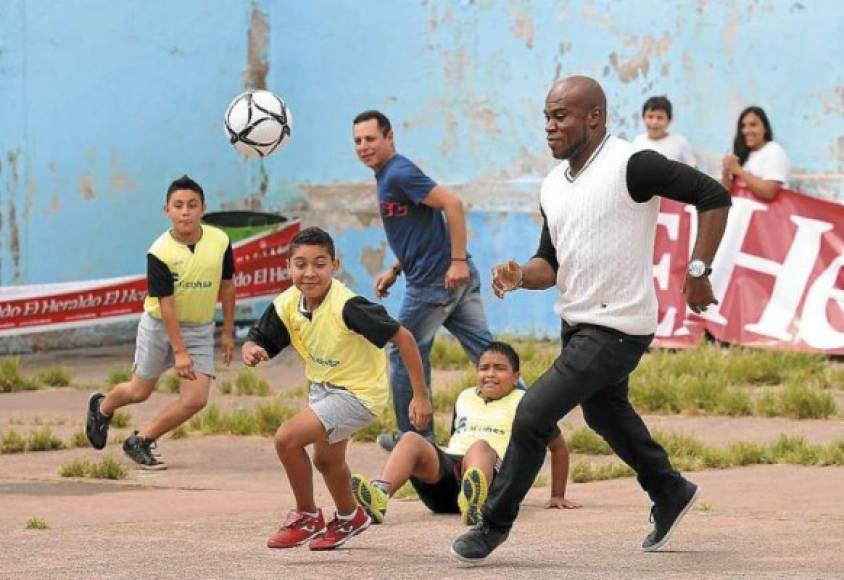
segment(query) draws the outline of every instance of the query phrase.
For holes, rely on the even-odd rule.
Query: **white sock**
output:
[[[347,515],[340,514],[338,511],[337,516],[337,518],[341,520],[347,521],[352,519],[355,515],[357,510],[354,510],[353,512]]]
[[[306,516],[311,518],[315,518],[318,517],[319,513],[318,511],[313,513],[305,512],[303,511],[299,513],[301,513]]]

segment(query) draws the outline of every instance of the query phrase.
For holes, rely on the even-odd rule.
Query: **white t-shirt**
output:
[[[681,162],[694,167],[696,166],[696,160],[691,147],[687,139],[678,134],[668,134],[664,137],[658,140],[652,140],[646,132],[636,137],[632,143],[637,151],[648,149],[656,151],[660,153],[669,159]]]
[[[769,141],[764,146],[757,150],[751,152],[743,167],[749,173],[764,180],[777,181],[787,187],[787,182],[790,169],[790,163],[784,150],[777,142]]]

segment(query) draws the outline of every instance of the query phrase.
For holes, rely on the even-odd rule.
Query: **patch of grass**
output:
[[[10,430],[2,435],[0,438],[0,453],[5,454],[9,454],[22,453],[26,451],[27,444],[26,440],[14,430]]]
[[[652,435],[667,451],[675,467],[684,471],[782,463],[812,466],[844,465],[844,439],[825,444],[811,444],[801,437],[793,437],[783,434],[775,441],[770,443],[734,442],[725,447],[716,447],[708,445],[692,437],[675,433],[656,431]],[[628,476],[633,474],[632,470],[621,464],[616,463],[598,466],[583,460],[577,460],[570,469],[571,481],[582,482]]]
[[[17,417],[13,417],[8,420],[8,424],[11,425],[24,425],[25,421],[22,419]]]
[[[811,389],[805,385],[789,384],[782,389],[779,393],[781,411],[783,416],[799,419],[805,419],[809,418],[824,419],[836,415],[838,411],[836,401],[830,393]]]
[[[608,455],[613,453],[606,441],[593,431],[587,427],[581,427],[572,431],[566,439],[567,445],[570,451],[586,454],[599,455]]]
[[[189,429],[206,434],[259,435],[273,435],[282,423],[295,415],[296,411],[285,405],[279,400],[268,403],[263,403],[256,406],[254,410],[242,409],[238,408],[227,412],[222,410],[215,404],[210,405],[201,413],[193,417],[188,424]]]
[[[434,438],[437,445],[443,446],[447,446],[448,443],[451,436],[451,415],[434,415]]]
[[[353,435],[353,440],[358,441],[374,442],[380,433],[385,432],[392,432],[397,430],[395,416],[391,405],[383,411],[366,427],[360,430]]]
[[[2,357],[0,360],[0,392],[15,392],[38,389],[39,385],[23,375],[19,357]]]
[[[72,372],[70,368],[66,366],[53,366],[38,373],[36,379],[39,383],[43,385],[56,387],[61,386],[66,386],[70,385],[72,378]]]
[[[103,459],[98,463],[93,463],[88,477],[96,479],[107,479],[112,480],[125,479],[128,474],[128,468],[122,463],[112,458],[108,457]]]
[[[84,431],[80,429],[74,432],[70,439],[68,443],[68,447],[73,448],[81,448],[90,447],[90,444]]]
[[[25,525],[25,529],[30,530],[45,530],[50,529],[45,519],[37,518],[30,518]]]
[[[128,428],[131,424],[131,412],[119,410],[114,412],[110,423],[111,426],[117,428]]]
[[[73,460],[61,466],[59,470],[59,475],[62,477],[71,477],[82,478],[87,476],[91,469],[91,462],[80,460]]]
[[[256,370],[251,368],[244,368],[239,371],[234,384],[234,393],[238,395],[245,396],[255,395],[258,396],[266,396],[270,394],[270,387],[268,382],[260,376]]]
[[[27,451],[47,451],[60,449],[64,448],[64,443],[61,439],[54,435],[48,427],[32,430],[27,441]]]
[[[306,384],[291,389],[283,390],[279,395],[287,399],[302,398],[307,398],[309,391],[309,386]]]
[[[430,362],[432,368],[447,370],[463,369],[470,368],[472,365],[458,341],[442,336],[438,336],[435,340],[430,353]]]
[[[571,481],[578,483],[627,477],[634,475],[633,471],[625,465],[617,463],[613,463],[602,465],[595,465],[587,461],[581,460],[576,460],[573,464],[570,470],[570,477]]]
[[[544,487],[548,485],[548,474],[539,473],[536,477],[531,487]]]
[[[260,403],[255,407],[254,412],[258,426],[258,433],[267,436],[273,436],[276,432],[282,423],[293,417],[297,411],[283,404],[280,400],[277,399],[269,403]]]
[[[184,424],[173,430],[169,433],[169,439],[181,439],[189,437],[188,431]]]
[[[700,512],[707,513],[712,512],[714,508],[709,504],[704,502],[697,502],[693,509]]]
[[[120,367],[115,367],[110,370],[106,380],[107,383],[111,388],[121,383],[130,381],[132,377],[132,368],[128,366],[118,366]]]
[[[157,391],[174,394],[179,392],[180,388],[180,379],[176,374],[168,373],[162,377],[156,386]]]
[[[97,463],[84,460],[73,460],[61,466],[59,470],[59,476],[64,477],[88,478],[101,479],[112,479],[110,480],[125,479],[128,475],[128,468],[120,462],[112,458],[108,457]]]
[[[226,380],[218,383],[218,389],[222,394],[227,395],[231,394],[233,390],[233,385],[232,381]]]
[[[392,499],[400,501],[418,501],[419,497],[416,490],[408,480],[391,498]]]
[[[432,406],[435,413],[452,413],[455,403],[460,393],[467,388],[475,386],[477,382],[477,374],[474,370],[466,372],[459,380],[445,386],[433,389],[432,398]]]

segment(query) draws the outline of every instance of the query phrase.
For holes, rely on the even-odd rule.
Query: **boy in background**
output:
[[[118,408],[148,400],[162,372],[174,366],[180,381],[179,396],[149,423],[128,437],[123,444],[124,452],[143,470],[166,470],[166,463],[151,451],[157,439],[185,422],[206,405],[214,372],[214,319],[217,300],[221,298],[223,310],[222,344],[225,365],[230,365],[233,348],[233,317],[235,304],[234,265],[230,240],[222,230],[200,223],[206,207],[204,193],[200,185],[186,175],[170,183],[164,209],[173,227],[160,235],[149,249],[147,256],[148,295],[144,303],[144,311],[138,327],[132,380],[117,385],[106,395],[95,393],[89,398],[85,433],[94,449],[105,448],[111,417]]]
[[[647,132],[636,137],[633,141],[636,150],[650,149],[660,153],[669,159],[687,164],[692,167],[696,167],[696,160],[689,142],[682,135],[667,132],[672,119],[672,104],[666,96],[655,96],[649,98],[643,106],[642,115]]]
[[[480,511],[487,496],[488,485],[493,479],[508,445],[515,411],[526,391],[514,388],[519,380],[519,356],[508,343],[493,342],[482,351],[477,367],[477,386],[462,391],[455,402],[451,437],[447,447],[441,448],[416,432],[405,432],[389,456],[379,480],[370,481],[362,475],[354,475],[352,481],[356,500],[377,523],[383,523],[389,498],[409,480],[426,506],[434,513],[460,513],[464,525],[475,525],[480,519]],[[546,508],[571,509],[580,505],[565,498],[569,464],[568,448],[558,429],[548,445],[552,458],[552,492]]]
[[[320,228],[310,227],[296,235],[290,245],[288,267],[293,285],[277,297],[250,331],[242,350],[243,363],[251,367],[274,356],[291,344],[304,360],[306,377],[310,383],[308,406],[279,427],[274,442],[296,500],[296,508],[290,511],[282,527],[266,542],[269,548],[290,548],[309,542],[310,550],[327,550],[336,548],[371,525],[370,517],[355,503],[346,453],[349,437],[371,422],[388,402],[387,359],[384,348],[388,342],[394,343],[409,372],[413,394],[408,410],[410,421],[416,428],[424,428],[432,419],[432,408],[427,392],[419,350],[411,333],[388,315],[383,307],[355,294],[333,276],[339,267],[332,238]],[[305,448],[313,444],[313,465],[320,471],[336,506],[336,516],[327,524],[314,499],[312,465]]]

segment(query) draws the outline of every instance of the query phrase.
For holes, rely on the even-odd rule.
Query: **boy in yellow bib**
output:
[[[388,398],[387,363],[384,345],[394,342],[410,373],[413,391],[408,413],[414,426],[422,429],[431,421],[432,409],[428,398],[420,354],[412,334],[389,316],[383,307],[355,294],[332,276],[339,267],[333,240],[325,231],[311,226],[296,235],[290,245],[288,267],[293,286],[277,297],[250,331],[242,350],[243,362],[251,367],[274,356],[291,344],[304,360],[306,376],[310,383],[308,407],[280,426],[275,436],[275,449],[283,465],[296,500],[296,509],[290,511],[282,526],[267,542],[269,548],[291,548],[308,542],[311,550],[325,550],[337,548],[369,526],[371,521],[365,511],[357,506],[352,492],[350,471],[345,459],[349,436],[369,424],[386,405]],[[313,465],[320,471],[337,508],[336,515],[327,525],[314,500],[311,461],[304,447],[313,444]]]
[[[409,480],[426,506],[434,513],[460,513],[464,525],[475,525],[480,519],[480,511],[486,498],[488,486],[497,471],[510,439],[512,422],[525,390],[515,388],[519,378],[519,357],[511,345],[501,342],[493,342],[482,351],[479,359],[477,386],[462,391],[455,402],[452,424],[452,434],[447,447],[442,448],[414,432],[405,432],[390,455],[379,480],[370,481],[361,475],[353,475],[352,483],[356,500],[377,523],[383,523],[389,498]],[[578,508],[578,504],[565,498],[569,461],[568,448],[558,429],[548,444],[552,459],[552,493],[545,507],[563,509]]]
[[[93,447],[100,450],[106,445],[109,423],[114,412],[123,406],[146,401],[154,389],[160,374],[174,366],[180,379],[179,397],[150,422],[125,440],[123,447],[125,453],[143,469],[154,470],[166,469],[166,464],[150,451],[158,438],[186,421],[206,405],[214,369],[214,319],[217,300],[221,298],[223,310],[222,344],[225,364],[230,365],[233,349],[233,319],[235,303],[234,268],[231,242],[222,230],[200,223],[206,207],[201,186],[186,175],[172,182],[167,189],[165,211],[173,227],[157,238],[148,251],[147,258],[148,293],[138,328],[133,374],[130,381],[117,385],[106,395],[94,392],[89,399],[86,424],[86,434]]]

